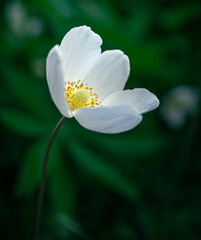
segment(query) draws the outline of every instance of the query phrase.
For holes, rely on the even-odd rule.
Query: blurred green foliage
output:
[[[199,108],[188,116],[184,126],[174,130],[162,120],[167,116],[160,116],[160,110],[163,106],[163,96],[179,85],[195,86],[200,92],[201,40],[201,3],[197,0],[176,1],[170,0],[153,0],[149,1],[129,0],[29,0],[20,1],[2,0],[0,11],[1,42],[0,53],[1,62],[0,67],[1,86],[0,91],[0,118],[1,148],[0,171],[0,239],[32,239],[37,192],[39,187],[43,158],[48,140],[53,129],[61,116],[51,100],[45,77],[45,59],[51,47],[60,42],[65,33],[75,26],[88,25],[101,36],[104,42],[102,49],[120,49],[128,55],[131,63],[131,74],[126,88],[145,87],[162,99],[159,110],[146,114],[142,123],[131,131],[117,135],[107,135],[95,133],[82,128],[74,119],[67,120],[58,133],[50,153],[44,202],[42,215],[40,240],[64,239],[73,240],[78,239],[161,240],[200,239],[201,233],[201,185],[200,112]]]

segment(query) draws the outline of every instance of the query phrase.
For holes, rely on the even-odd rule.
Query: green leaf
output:
[[[47,168],[47,177],[46,175],[47,183],[47,188],[51,203],[54,205],[57,210],[66,212],[73,209],[74,206],[75,190],[74,186],[69,174],[64,165],[62,157],[60,148],[58,142],[55,140],[50,150]],[[42,170],[45,151],[47,146],[47,142],[41,142],[32,146],[28,151],[25,157],[20,170],[17,179],[16,188],[16,194],[21,197],[22,196],[28,197],[33,195],[36,190],[39,186],[41,179]]]
[[[80,145],[78,142],[71,141],[70,143],[69,141],[71,153],[73,154],[75,160],[80,166],[82,168],[89,174],[95,178],[95,179],[123,195],[133,201],[137,200],[139,197],[139,190],[135,183],[130,181],[123,176],[122,175],[116,168],[111,166],[107,163],[105,163],[103,159],[101,157]]]
[[[45,151],[45,147],[44,143],[39,143],[34,145],[28,150],[27,154],[26,154],[17,178],[16,188],[16,194],[19,196],[24,196],[28,197],[33,195],[36,189],[39,184],[41,177],[43,160]]]
[[[75,201],[75,185],[73,184],[73,180],[71,179],[71,175],[67,169],[67,168],[64,163],[61,154],[60,150],[57,155],[53,154],[54,160],[54,162],[51,167],[51,172],[49,177],[48,178],[48,190],[51,201],[53,205],[59,211],[63,212],[67,212],[72,211]]]
[[[43,133],[46,128],[45,129],[45,124],[41,122],[39,122],[30,116],[18,110],[10,109],[3,109],[0,111],[0,115],[1,119],[6,127],[7,127],[11,130],[23,135],[28,136],[34,137],[39,135]]]
[[[42,141],[40,142],[35,144],[30,148],[25,156],[18,175],[16,183],[16,194],[19,196],[31,196],[36,190],[39,185],[41,180],[42,170],[45,153],[47,147],[48,141]],[[56,139],[55,139],[53,144],[52,145],[49,155],[47,167],[47,174],[46,178],[48,178],[52,173],[54,169],[54,162],[57,161],[57,156],[59,156],[60,152]]]
[[[2,67],[3,79],[7,79],[4,82],[9,88],[11,92],[8,94],[10,94],[16,98],[21,104],[29,110],[31,110],[36,113],[44,116],[48,116],[47,109],[49,109],[49,105],[48,104],[45,100],[43,92],[41,90],[41,86],[37,83],[35,78],[31,75],[25,71],[20,70],[14,66],[10,66],[2,65]]]
[[[49,225],[49,227],[46,231],[48,232],[46,233],[50,233],[49,229],[52,229],[51,234],[53,237],[50,239],[78,239],[86,239],[85,236],[85,234],[82,227],[76,219],[74,219],[72,215],[64,212],[65,211],[58,211],[58,209],[55,209],[55,211],[47,212],[44,219],[45,219],[45,224]]]
[[[135,136],[128,134],[121,135],[117,136],[105,136],[104,135],[94,138],[92,142],[90,138],[87,140],[89,141],[91,146],[98,146],[101,150],[105,152],[106,151],[111,154],[123,157],[130,156],[145,156],[156,153],[161,149],[165,147],[167,143],[167,140],[155,134],[155,136],[151,132],[150,135],[141,134],[135,134]]]

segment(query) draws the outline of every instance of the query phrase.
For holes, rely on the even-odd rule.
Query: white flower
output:
[[[28,35],[32,36],[32,37],[36,36],[36,37],[42,33],[44,29],[43,23],[40,18],[39,18],[35,16],[28,16],[28,14],[26,10],[20,1],[15,1],[9,4],[7,10],[7,17],[8,23],[14,33],[15,34],[19,37],[24,37]]]
[[[112,50],[101,53],[101,49],[102,39],[88,27],[82,26],[71,29],[64,37],[60,45],[54,46],[49,53],[47,59],[47,79],[52,99],[59,110],[65,117],[70,118],[74,116],[81,125],[86,128],[97,132],[108,133],[120,133],[131,129],[135,127],[141,122],[143,113],[150,111],[158,107],[159,102],[156,96],[145,89],[123,90],[129,75],[130,69],[128,57],[120,50]]]
[[[162,118],[166,123],[169,127],[175,130],[179,130],[184,127],[189,117],[193,115],[197,111],[199,103],[200,94],[199,89],[194,86],[182,85],[180,85],[171,90],[163,96],[161,103],[161,107],[159,113]]]

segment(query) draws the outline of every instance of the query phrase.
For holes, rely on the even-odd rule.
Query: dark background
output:
[[[103,38],[102,50],[121,49],[130,58],[131,72],[126,88],[132,89],[137,87],[149,89],[162,101],[158,109],[144,115],[142,123],[131,131],[116,135],[108,135],[92,132],[83,128],[73,119],[67,119],[55,139],[50,155],[41,223],[40,239],[57,240],[95,240],[194,240],[201,239],[201,183],[200,118],[201,18],[201,2],[194,0],[179,1],[169,0],[129,0],[83,0],[41,0],[7,1],[0,2],[0,82],[0,121],[1,147],[0,170],[0,239],[29,240],[33,238],[34,221],[37,193],[39,186],[42,164],[46,146],[51,133],[61,116],[51,99],[46,81],[45,70],[46,56],[53,45],[59,44],[65,33],[75,26],[88,25]]]

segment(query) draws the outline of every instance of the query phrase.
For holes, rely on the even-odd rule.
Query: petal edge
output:
[[[137,88],[132,90],[119,91],[112,94],[106,99],[103,101],[103,105],[106,106],[112,106],[122,104],[128,105],[133,107],[137,110],[138,114],[143,114],[147,112],[151,111],[155,109],[159,106],[159,101],[157,97],[152,93],[146,89],[141,88]]]
[[[73,114],[76,119],[80,124],[81,125],[86,128],[93,131],[102,133],[113,134],[124,132],[129,130],[135,127],[140,123],[142,119],[141,115],[137,114],[132,107],[123,105],[118,105],[120,106],[101,107],[91,108],[82,108],[77,110],[73,112]]]
[[[48,85],[51,96],[56,106],[59,110],[61,114],[68,118],[73,117],[69,114],[68,110],[67,105],[65,98],[64,91],[64,83],[61,58],[61,53],[60,53],[58,45],[55,45],[50,51],[47,57],[46,64],[46,72]]]

